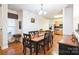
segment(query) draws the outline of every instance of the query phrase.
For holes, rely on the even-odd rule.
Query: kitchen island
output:
[[[78,42],[77,41],[73,41],[72,36],[64,36],[62,40],[62,41],[59,42],[59,55],[79,55],[79,49]]]

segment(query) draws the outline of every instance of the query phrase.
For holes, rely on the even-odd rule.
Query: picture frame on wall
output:
[[[31,23],[35,23],[35,18],[31,18]]]
[[[19,29],[21,29],[22,22],[20,20],[19,23]]]

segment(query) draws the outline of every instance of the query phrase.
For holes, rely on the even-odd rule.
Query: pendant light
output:
[[[47,13],[44,9],[43,4],[41,4],[41,9],[40,7],[39,15],[46,15]]]

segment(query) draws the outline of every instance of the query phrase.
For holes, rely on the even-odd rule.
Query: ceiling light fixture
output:
[[[46,15],[47,13],[44,9],[43,4],[41,4],[41,8],[39,12],[39,15]]]
[[[62,15],[55,15],[57,16],[53,16],[53,18],[62,18],[64,16]]]

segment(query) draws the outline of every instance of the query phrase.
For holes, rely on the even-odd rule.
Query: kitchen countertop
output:
[[[62,37],[64,38],[60,41],[58,42],[61,43],[73,46],[78,46],[78,44],[75,40],[73,43],[72,38],[72,36],[68,36],[70,35],[66,36],[68,35]]]

